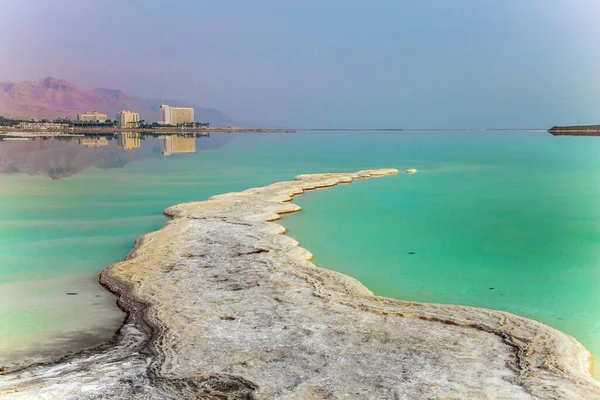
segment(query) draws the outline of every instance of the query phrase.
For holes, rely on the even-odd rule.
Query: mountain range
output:
[[[75,118],[77,113],[88,111],[97,111],[108,114],[109,119],[114,119],[117,112],[126,109],[140,113],[140,118],[150,122],[158,120],[158,107],[161,102],[172,106],[193,107],[195,111],[195,120],[201,122],[208,122],[212,126],[230,126],[235,125],[235,121],[219,111],[215,109],[201,107],[181,101],[165,99],[145,99],[128,96],[120,90],[103,88],[88,90],[62,79],[48,77],[42,80],[17,82],[0,82],[0,116],[8,118],[36,119]]]

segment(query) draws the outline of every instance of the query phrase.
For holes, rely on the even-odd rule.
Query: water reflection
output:
[[[52,179],[60,179],[74,175],[90,167],[107,168],[118,168],[136,160],[181,154],[190,155],[199,150],[219,148],[233,139],[234,135],[217,135],[195,137],[191,136],[167,135],[142,135],[138,133],[119,133],[114,135],[102,136],[68,137],[58,137],[52,138],[44,137],[32,138],[28,140],[8,140],[0,141],[0,174],[21,173],[46,176]]]
[[[195,153],[196,149],[195,143],[195,139],[191,137],[169,136],[162,137],[163,143],[162,155],[169,156],[173,154],[180,153]]]
[[[118,143],[121,148],[128,150],[135,149],[141,147],[141,134],[137,133],[121,133],[118,137]]]
[[[108,144],[108,139],[105,137],[83,137],[79,139],[79,144],[83,146],[90,147],[96,147],[107,146]]]

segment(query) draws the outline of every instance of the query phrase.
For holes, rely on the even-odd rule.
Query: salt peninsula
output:
[[[111,343],[51,363],[0,374],[0,398],[93,399],[101,398],[154,399],[170,398],[240,399],[600,399],[600,384],[591,377],[592,356],[574,338],[540,323],[503,312],[460,306],[414,303],[375,296],[354,278],[314,266],[311,253],[285,234],[285,228],[273,221],[301,209],[290,200],[307,191],[326,188],[364,178],[381,177],[399,172],[395,168],[348,173],[301,175],[293,181],[211,197],[208,201],[180,204],[164,211],[172,219],[159,230],[140,237],[126,260],[106,268],[99,281],[118,296],[118,304],[129,314],[124,324]]]

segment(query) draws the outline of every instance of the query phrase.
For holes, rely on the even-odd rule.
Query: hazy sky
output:
[[[546,127],[556,124],[600,123],[600,0],[370,0],[288,0],[217,1],[189,0],[0,0],[0,80],[33,80],[48,76],[61,77],[87,88],[106,87],[123,89],[128,95],[173,98],[219,109],[237,120],[262,122],[270,125],[308,127],[507,127]]]

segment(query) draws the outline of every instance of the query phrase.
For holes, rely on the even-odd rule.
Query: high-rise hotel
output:
[[[172,107],[163,103],[159,107],[159,124],[173,125],[177,125],[183,123],[194,123],[194,108]]]
[[[117,125],[122,128],[137,128],[140,122],[140,117],[139,113],[134,112],[127,110],[123,110],[117,113],[116,116]]]

